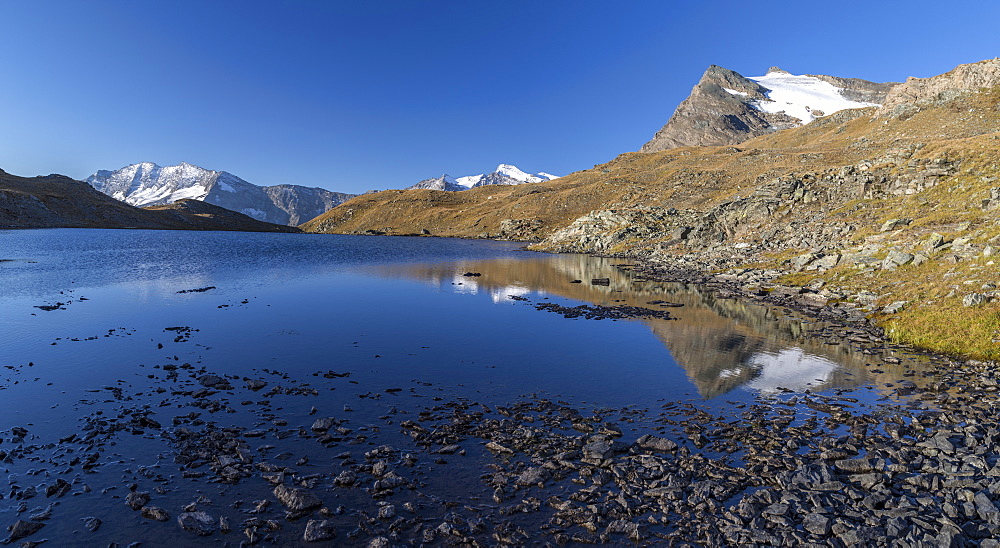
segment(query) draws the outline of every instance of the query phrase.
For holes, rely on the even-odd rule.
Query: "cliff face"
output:
[[[800,126],[810,122],[794,115],[802,109],[814,116],[826,116],[844,108],[858,108],[882,103],[894,83],[876,83],[858,79],[819,75],[794,76],[773,66],[765,77],[747,78],[731,70],[712,65],[704,74],[687,99],[680,104],[665,126],[641,148],[641,152],[654,152],[684,146],[713,146],[737,144],[751,138],[784,129]],[[782,98],[782,92],[791,92],[792,96]]]

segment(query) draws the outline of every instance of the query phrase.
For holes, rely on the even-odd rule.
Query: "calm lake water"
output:
[[[457,398],[496,406],[524,397],[541,396],[595,408],[652,408],[666,401],[687,401],[718,410],[735,409],[762,395],[856,389],[862,405],[885,397],[878,374],[871,372],[872,355],[810,335],[823,326],[762,306],[713,297],[695,287],[643,280],[617,267],[622,260],[572,255],[541,255],[520,250],[521,244],[427,238],[57,229],[0,232],[0,404],[4,410],[0,430],[9,441],[12,426],[27,428],[41,458],[24,458],[5,464],[13,486],[42,485],[60,473],[93,486],[63,521],[53,519],[38,536],[81,543],[151,541],[147,521],[126,509],[119,497],[112,502],[97,496],[103,485],[123,496],[138,467],[166,467],[171,460],[169,447],[157,444],[155,452],[136,440],[118,440],[105,461],[116,472],[102,482],[79,475],[78,465],[59,471],[57,441],[80,431],[82,421],[146,406],[168,427],[172,409],[181,408],[178,379],[163,375],[169,364],[184,364],[212,374],[286,379],[289,384],[328,378],[341,382],[312,398],[281,400],[279,411],[308,428],[312,407],[349,411],[362,423],[374,423],[410,405],[392,394]],[[661,309],[653,300],[684,305],[668,309],[677,319],[587,320],[536,309],[540,303],[630,305]],[[49,503],[42,497],[22,503],[10,497],[0,501],[0,526]],[[257,426],[266,414],[251,414],[246,401],[225,419]],[[175,507],[198,497],[199,487],[173,485],[170,498]],[[95,533],[81,532],[80,520],[89,513],[102,513],[105,526]],[[162,542],[191,542],[174,526],[154,534]],[[321,373],[351,374],[347,382]],[[593,278],[609,278],[609,285],[591,285]]]
[[[44,230],[0,232],[0,310],[4,311],[0,342],[4,366],[35,362],[34,374],[46,373],[55,387],[72,387],[87,379],[97,384],[115,380],[130,364],[148,359],[148,343],[164,338],[164,327],[189,326],[196,329],[194,353],[210,355],[215,369],[236,374],[258,367],[276,367],[292,372],[314,371],[318,366],[376,373],[390,380],[399,374],[464,383],[506,398],[542,390],[608,405],[647,404],[662,399],[743,399],[761,392],[849,387],[871,382],[861,365],[870,359],[807,337],[812,324],[756,305],[720,299],[683,285],[635,281],[633,275],[614,268],[622,260],[573,255],[546,255],[520,251],[521,244],[447,239],[154,231]],[[646,304],[657,299],[685,305],[671,310],[678,320],[573,320],[533,309],[532,303],[658,306]],[[39,394],[27,387],[6,394],[7,403],[28,404]],[[609,286],[591,285],[592,278],[610,278]],[[43,311],[36,306],[64,304],[59,310]],[[205,293],[181,291],[215,286]]]

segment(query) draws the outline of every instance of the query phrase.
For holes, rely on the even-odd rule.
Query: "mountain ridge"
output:
[[[184,162],[175,166],[160,166],[151,162],[140,162],[115,170],[99,170],[85,181],[98,190],[114,198],[139,207],[162,205],[185,199],[199,200],[242,213],[261,221],[294,226],[306,221],[355,196],[351,194],[333,192],[322,188],[297,185],[277,185],[264,187],[252,184],[228,172],[210,170]]]
[[[513,185],[542,182],[556,179],[560,177],[542,171],[536,174],[529,174],[510,164],[499,164],[495,171],[490,173],[453,178],[446,174],[436,178],[426,179],[403,189],[405,190],[426,189],[448,191],[460,191],[492,185]]]

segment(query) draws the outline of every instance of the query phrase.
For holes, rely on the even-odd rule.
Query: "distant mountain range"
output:
[[[163,167],[148,162],[134,164],[113,171],[101,170],[87,178],[86,182],[99,191],[133,206],[142,207],[169,204],[185,199],[198,200],[244,214],[261,221],[277,224],[295,226],[311,219],[356,195],[296,185],[257,186],[227,172],[209,170],[186,163]]]
[[[193,230],[223,230],[273,232],[300,232],[297,228],[263,222],[224,208],[191,199],[183,199],[171,204],[140,208],[130,205],[99,192],[86,183],[59,175],[32,177],[19,177],[0,170],[0,228],[119,228]]]
[[[490,173],[453,178],[446,174],[437,178],[425,179],[416,184],[406,188],[406,190],[415,189],[427,189],[449,191],[460,191],[478,187],[493,185],[516,185],[526,183],[534,183],[552,180],[559,178],[558,176],[543,172],[532,174],[527,173],[512,165],[506,164],[500,164],[495,171]]]
[[[764,77],[745,77],[732,70],[712,65],[705,72],[687,99],[680,104],[663,128],[641,148],[641,152],[654,152],[682,146],[712,146],[737,144],[753,137],[804,125],[819,117],[826,116],[842,110],[882,105],[887,95],[898,83],[877,83],[854,78],[844,78],[822,75],[794,75],[773,66]]]

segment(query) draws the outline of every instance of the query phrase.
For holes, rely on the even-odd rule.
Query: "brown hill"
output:
[[[824,286],[830,301],[848,300],[866,308],[894,337],[936,350],[1000,358],[1000,283],[991,257],[1000,250],[1000,60],[987,60],[929,79],[911,79],[889,95],[886,106],[843,111],[800,127],[760,136],[736,146],[684,147],[654,153],[626,153],[605,164],[549,182],[448,193],[427,190],[387,191],[355,198],[302,226],[314,232],[410,234],[425,231],[435,235],[541,241],[536,250],[615,253],[720,270],[749,265],[787,274],[783,281]]]
[[[187,200],[166,206],[144,209],[134,207],[114,199],[96,190],[86,183],[59,175],[42,176],[29,178],[12,175],[0,170],[0,228],[122,228],[200,230],[226,230],[280,232],[300,232],[295,228],[261,222],[241,214],[208,204]]]

